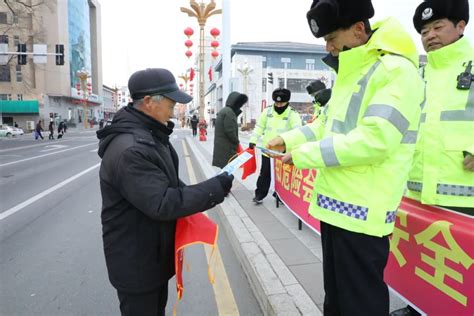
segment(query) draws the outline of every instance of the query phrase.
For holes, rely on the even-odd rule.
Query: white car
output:
[[[13,127],[6,125],[2,125],[0,128],[2,131],[1,135],[4,135],[8,137],[22,135],[24,134],[24,131],[22,129]]]

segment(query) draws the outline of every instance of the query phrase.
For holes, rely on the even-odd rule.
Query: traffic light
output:
[[[27,55],[18,54],[17,56],[18,58],[18,64],[21,65],[26,65],[27,63]],[[17,47],[17,52],[20,53],[25,53],[27,52],[26,48],[26,44],[18,44]]]
[[[56,65],[64,65],[64,45],[60,44],[57,44],[56,47]]]
[[[273,84],[273,73],[271,72],[269,73],[268,74],[268,82],[269,84]]]

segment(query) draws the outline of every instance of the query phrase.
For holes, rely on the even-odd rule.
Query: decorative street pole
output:
[[[245,62],[243,66],[242,66],[237,69],[240,74],[242,75],[243,79],[243,83],[244,95],[245,93],[248,97],[248,80],[249,74],[253,71],[252,67],[249,66],[247,62]],[[249,102],[248,101],[243,112],[243,127],[247,127],[247,112],[249,109]]]
[[[90,76],[89,72],[85,69],[84,68],[76,72],[76,76],[79,78],[82,92],[83,100],[83,104],[84,120],[83,118],[84,124],[84,128],[88,128],[87,104],[88,98],[90,93],[88,87],[88,82],[87,84],[88,79]]]
[[[221,14],[223,10],[219,9],[215,9],[216,3],[212,0],[207,4],[202,1],[199,3],[193,0],[190,0],[190,8],[182,7],[180,8],[181,12],[188,14],[189,17],[195,17],[197,20],[200,27],[200,33],[199,56],[199,113],[200,119],[204,119],[205,102],[204,99],[205,72],[204,57],[204,52],[205,44],[204,29],[208,18],[213,15]]]

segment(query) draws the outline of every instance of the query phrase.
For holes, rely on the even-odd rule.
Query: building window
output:
[[[11,101],[11,94],[0,94],[0,100],[4,100]]]
[[[0,43],[3,44],[8,44],[8,35],[0,35]]]
[[[10,82],[10,69],[9,65],[0,65],[0,82]]]
[[[0,24],[7,24],[7,13],[5,12],[0,12]]]
[[[262,60],[262,68],[265,68],[263,69],[267,68],[267,62],[266,57],[263,57]]]
[[[288,69],[291,68],[291,58],[281,58],[281,63],[282,61],[283,67],[284,69]]]
[[[18,65],[17,63],[16,68],[16,81],[18,82],[22,82],[22,76],[21,65]]]
[[[13,24],[18,24],[18,15],[15,13],[13,13]]]
[[[20,36],[14,36],[14,46],[16,50],[18,46],[20,44],[19,37]]]
[[[17,100],[22,101],[23,99],[23,95],[21,94],[17,94]]]
[[[306,59],[306,70],[314,70],[315,68],[315,60],[313,59]]]
[[[264,94],[267,90],[267,86],[266,88],[267,82],[267,78],[262,78],[262,91]]]

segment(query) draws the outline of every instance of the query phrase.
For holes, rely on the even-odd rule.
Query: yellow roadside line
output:
[[[238,309],[225,269],[219,249],[217,247],[212,258],[216,263],[216,264],[212,266],[215,277],[215,281],[213,285],[214,295],[218,309],[219,315],[239,315]],[[183,141],[183,148],[190,181],[191,185],[197,183],[197,179],[192,166],[186,142]],[[210,263],[210,257],[211,251],[208,247],[204,247],[208,264]]]

